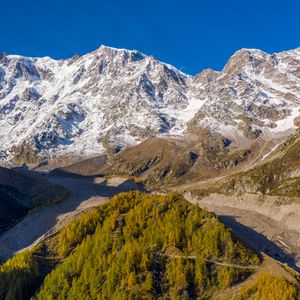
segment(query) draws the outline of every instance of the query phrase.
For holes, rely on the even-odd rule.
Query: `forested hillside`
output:
[[[300,299],[300,295],[295,284],[291,283],[286,280],[282,278],[277,278],[267,273],[262,273],[248,286],[243,288],[235,298],[235,300],[246,300],[250,299],[257,300],[270,300],[268,299],[277,300],[287,300]]]
[[[225,288],[248,277],[259,263],[258,257],[233,236],[231,232],[212,215],[196,206],[190,204],[181,196],[174,194],[163,196],[144,194],[136,192],[118,194],[108,203],[85,214],[73,221],[58,234],[35,249],[23,252],[5,263],[0,270],[0,281],[1,299],[26,299],[35,294],[34,299],[151,299],[161,297],[165,299],[208,299],[214,291]]]

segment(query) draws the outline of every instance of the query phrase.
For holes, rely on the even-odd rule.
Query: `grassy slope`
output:
[[[262,162],[249,170],[236,173],[232,175],[220,177],[220,179],[212,181],[208,184],[204,185],[200,182],[197,188],[197,184],[191,185],[190,189],[199,196],[205,196],[211,193],[230,193],[234,192],[243,193],[248,193],[268,195],[291,197],[290,200],[294,197],[300,197],[300,175],[299,171],[300,165],[300,134],[299,132],[292,136],[285,142],[281,144]]]
[[[300,174],[296,173],[300,167],[300,135],[298,133],[282,144],[264,162],[250,170],[236,175],[231,178],[224,188],[225,189],[241,192],[259,193],[273,195],[295,197],[300,197]]]
[[[187,173],[194,163],[197,155],[188,150],[188,148],[174,142],[159,138],[152,138],[154,139],[149,139],[138,145],[130,148],[113,157],[109,167],[103,171],[108,173],[127,174],[135,176],[140,176],[150,182],[155,183],[162,181],[166,181],[182,176]]]
[[[124,174],[141,177],[146,184],[152,188],[187,182],[190,180],[200,179],[199,180],[216,176],[223,170],[232,168],[248,160],[251,155],[251,150],[235,150],[228,147],[225,140],[218,136],[206,135],[202,134],[201,136],[188,137],[184,139],[166,138],[151,138],[136,146],[131,147],[111,157],[107,166],[100,171],[104,174]]]
[[[96,175],[100,173],[107,162],[107,156],[105,155],[99,155],[101,156],[97,156],[72,163],[63,167],[56,168],[52,170],[49,174],[49,175],[60,176],[60,175],[65,176],[69,174],[74,175],[92,176]],[[66,163],[65,159],[63,163]]]

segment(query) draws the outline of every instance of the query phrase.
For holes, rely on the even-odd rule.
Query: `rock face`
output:
[[[108,151],[113,143],[114,151],[128,145],[135,145],[148,137],[167,134],[182,135],[199,128],[218,133],[237,145],[246,141],[256,138],[265,132],[283,132],[296,127],[300,100],[300,49],[270,55],[258,50],[240,50],[234,54],[221,72],[205,70],[194,77],[184,74],[170,65],[158,61],[152,56],[147,56],[139,52],[101,46],[98,50],[82,56],[77,56],[64,60],[55,60],[48,57],[40,58],[32,58],[13,55],[0,55],[0,158],[5,161],[17,158],[17,162],[32,160],[38,155],[41,159],[69,154],[74,154],[83,156]]]

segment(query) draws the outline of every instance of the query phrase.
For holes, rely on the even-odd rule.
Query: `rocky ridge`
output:
[[[82,56],[77,55],[69,59],[55,60],[48,57],[34,58],[2,54],[0,58],[0,139],[1,143],[0,156],[3,161],[12,161],[16,164],[41,162],[45,159],[70,154],[84,157],[113,150],[118,151],[124,147],[137,144],[149,137],[169,135],[175,136],[195,133],[199,129],[214,133],[220,134],[227,139],[227,144],[241,149],[260,136],[268,138],[297,128],[300,103],[300,48],[271,55],[256,49],[243,49],[236,52],[229,60],[221,72],[205,70],[195,76],[186,75],[170,65],[160,62],[152,56],[147,56],[135,50],[131,51],[102,46],[95,51]]]

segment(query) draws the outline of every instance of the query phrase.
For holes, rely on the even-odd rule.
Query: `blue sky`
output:
[[[0,0],[1,15],[0,20],[0,52],[33,56],[50,56],[56,58],[65,58],[77,54],[83,54],[98,48],[101,44],[121,48],[136,49],[147,54],[152,54],[158,59],[172,64],[186,73],[195,74],[206,68],[220,70],[235,50],[242,48],[258,48],[268,52],[275,52],[300,47],[300,0],[273,1],[261,0],[197,0],[162,0],[132,1],[110,0],[105,1],[95,0]]]

